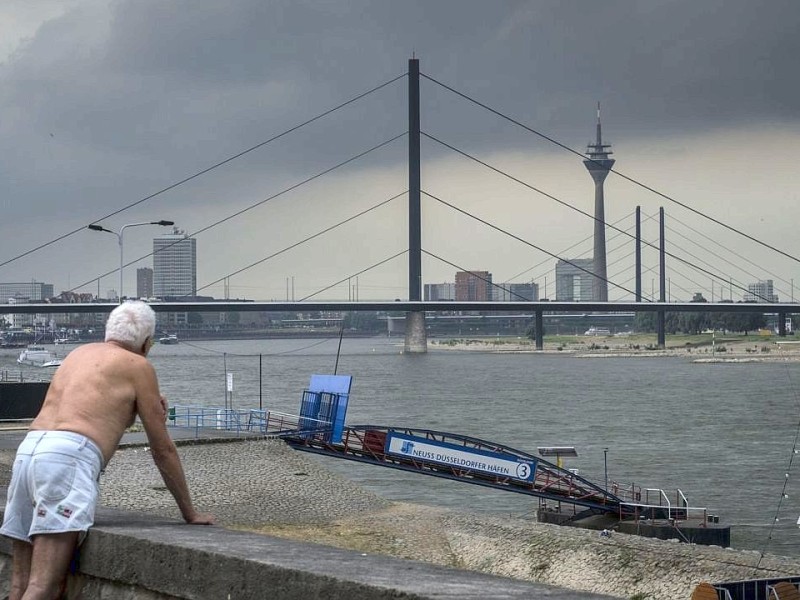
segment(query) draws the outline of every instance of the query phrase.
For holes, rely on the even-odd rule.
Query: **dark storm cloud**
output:
[[[83,219],[106,214],[405,72],[412,51],[421,59],[421,71],[580,150],[593,135],[595,101],[603,102],[605,132],[612,142],[798,122],[796,59],[800,54],[800,4],[793,0],[717,0],[492,2],[460,0],[351,1],[175,0],[88,0],[44,25],[0,67],[0,176],[7,183],[1,206],[8,219],[47,211],[53,218],[79,214]],[[224,169],[217,187],[225,202],[237,203],[236,182],[266,181],[264,194],[335,164],[406,129],[405,81],[401,81]],[[423,79],[423,128],[467,150],[541,149],[544,143]],[[354,166],[404,164],[403,143]]]
[[[462,90],[475,90],[483,99],[529,117],[534,124],[555,127],[554,134],[581,128],[592,118],[593,100],[601,100],[611,116],[616,131],[647,136],[657,133],[675,133],[798,119],[800,109],[796,101],[798,85],[793,63],[800,54],[800,38],[796,35],[800,6],[794,2],[707,1],[633,2],[588,2],[523,3],[508,13],[503,28],[491,32],[479,45],[469,48],[469,61],[461,61],[456,72],[443,74]]]
[[[19,125],[43,135],[55,131],[88,148],[145,156],[165,154],[177,165],[194,163],[185,153],[192,148],[204,156],[239,149],[405,71],[412,50],[421,58],[422,71],[556,136],[591,135],[594,102],[601,99],[616,133],[648,135],[798,118],[797,85],[792,62],[800,53],[797,2],[779,0],[763,4],[746,1],[584,2],[287,2],[186,0],[166,3],[152,0],[112,2],[106,32],[81,42],[69,37],[84,30],[78,10],[47,26],[6,70],[4,87],[18,110]],[[403,88],[384,99],[388,104],[365,102],[343,122],[368,124],[378,142],[404,126]],[[497,127],[493,121],[463,124],[453,118],[469,114],[463,102],[428,84],[430,106],[422,106],[432,123],[490,134]],[[359,132],[333,129],[308,151],[330,152],[344,136],[359,137]]]

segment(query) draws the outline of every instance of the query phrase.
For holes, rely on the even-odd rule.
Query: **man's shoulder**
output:
[[[134,368],[146,368],[150,367],[149,361],[143,356],[116,344],[105,342],[97,342],[82,346],[74,351],[75,358],[92,358],[105,363],[116,363],[120,365],[127,365]]]

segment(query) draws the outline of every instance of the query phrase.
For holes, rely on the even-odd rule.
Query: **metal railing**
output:
[[[715,517],[710,517],[706,507],[691,507],[686,497],[679,488],[676,493],[676,506],[673,505],[665,491],[659,488],[645,488],[644,493],[644,502],[622,502],[624,506],[631,508],[636,519],[667,520],[674,523],[688,521],[693,519],[702,522],[703,526],[710,522],[714,522]]]
[[[17,371],[2,370],[0,373],[0,382],[18,383],[22,383],[26,381],[47,381],[43,379],[35,377],[30,377],[26,378],[21,370]]]
[[[777,583],[783,581],[788,582],[796,586],[800,583],[800,576],[791,576],[787,577],[777,577],[773,578],[723,582],[718,582],[712,584],[716,589],[721,600],[772,600],[775,596],[770,596],[772,587]]]
[[[278,435],[299,430],[302,418],[303,429],[317,429],[308,427],[308,421],[312,421],[319,429],[328,429],[331,423],[292,414],[258,409],[237,409],[180,405],[170,406],[167,421],[168,427],[194,429],[197,436],[201,430],[216,430],[230,432],[240,435]]]

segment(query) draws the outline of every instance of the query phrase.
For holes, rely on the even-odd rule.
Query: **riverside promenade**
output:
[[[145,585],[161,595],[115,595],[133,600],[163,598],[225,598],[224,589],[233,598],[534,598],[585,600],[602,597],[664,599],[688,598],[698,582],[795,575],[800,573],[800,561],[793,558],[641,538],[617,533],[602,538],[598,532],[537,523],[521,516],[488,516],[469,513],[469,486],[464,486],[465,511],[450,511],[421,504],[391,502],[324,468],[326,459],[293,450],[277,439],[241,439],[219,432],[171,429],[183,461],[196,506],[216,514],[218,527],[191,527],[180,524],[179,514],[152,461],[143,434],[126,434],[122,445],[101,479],[102,509],[80,560],[90,582],[110,569],[120,571],[125,590]],[[25,431],[0,431],[0,486],[8,480],[14,450]],[[0,565],[0,583],[8,571]],[[129,557],[120,563],[120,553]]]

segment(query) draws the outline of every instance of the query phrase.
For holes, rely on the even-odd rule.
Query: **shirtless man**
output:
[[[156,315],[144,302],[126,302],[112,311],[106,325],[105,342],[84,345],[70,352],[53,376],[45,401],[16,455],[1,534],[13,539],[12,579],[9,600],[47,600],[58,597],[75,549],[93,523],[99,493],[98,480],[101,471],[114,454],[124,432],[138,415],[145,429],[153,458],[185,521],[191,524],[213,524],[211,515],[197,512],[193,506],[179,456],[166,428],[167,405],[160,393],[156,373],[146,356],[153,343]]]

